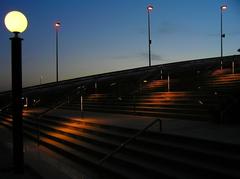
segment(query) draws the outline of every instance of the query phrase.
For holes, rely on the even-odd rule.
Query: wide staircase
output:
[[[201,120],[209,120],[212,118],[210,109],[214,107],[217,99],[211,96],[210,94],[205,96],[192,93],[193,92],[155,92],[150,94],[143,94],[140,96],[127,96],[121,97],[110,95],[106,96],[105,94],[93,94],[83,99],[83,110],[86,111],[105,112],[125,114],[139,115],[148,116],[152,116],[164,118],[178,119]],[[80,99],[78,99],[73,102],[63,107],[66,109],[73,109],[80,110],[81,106]]]
[[[183,90],[178,89],[177,86],[183,86],[181,83],[185,80],[177,79],[172,79],[168,84],[168,80],[164,79],[146,80],[140,85],[138,85],[138,90],[136,90],[132,93],[122,94],[104,92],[94,93],[82,96],[82,104],[79,96],[77,97],[71,102],[62,107],[66,109],[73,109],[78,110],[83,109],[83,111],[105,112],[114,113],[139,115],[160,117],[170,119],[198,120],[205,121],[217,121],[222,110],[227,105],[226,102],[231,103],[231,99],[232,92],[239,88],[240,76],[239,74],[225,74],[210,75],[199,78],[189,87]]]
[[[201,84],[203,88],[211,88],[211,89],[223,92],[229,92],[238,90],[240,87],[240,73],[233,73],[232,74],[231,69],[227,69],[223,70],[215,70],[210,76],[210,77]]]
[[[110,179],[114,178],[121,179],[157,179],[161,178],[172,179],[193,179],[198,178],[205,179],[222,178],[235,179],[240,178],[240,172],[239,168],[240,160],[240,146],[231,144],[210,141],[161,133],[162,132],[151,132],[146,130],[140,131],[133,129],[98,123],[89,121],[79,118],[66,118],[47,115],[37,118],[37,115],[25,113],[23,123],[25,135],[33,139],[41,145],[45,146],[73,161],[87,168],[95,174],[96,178],[103,179],[107,178]],[[1,113],[1,124],[7,127],[11,128],[12,120],[10,114],[5,113]],[[159,125],[158,120],[150,121],[149,128],[153,125]]]
[[[220,121],[222,116],[228,116],[233,109],[238,110],[240,97],[239,92],[239,87],[240,77],[239,72],[234,74],[228,69],[214,71],[212,66],[208,71],[204,71],[205,67],[203,65],[201,70],[186,72],[185,68],[177,74],[170,74],[170,83],[165,72],[162,79],[161,74],[156,69],[150,73],[135,75],[132,79],[130,75],[120,78],[116,78],[112,79],[110,76],[101,81],[99,79],[96,89],[94,82],[82,83],[76,84],[73,94],[69,100],[64,98],[65,101],[57,106],[67,109],[89,111],[93,111],[105,113],[127,114],[149,116],[156,118],[156,120],[152,121],[142,130],[138,130],[90,121],[80,117],[78,118],[54,116],[47,113],[45,115],[39,114],[24,113],[24,118],[23,123],[25,135],[31,138],[35,141],[57,152],[76,163],[88,168],[91,172],[96,174],[96,179],[157,179],[161,178],[172,179],[208,179],[219,178],[236,179],[240,178],[240,146],[235,144],[225,143],[168,134],[161,132],[154,132],[147,129],[161,124],[161,120],[169,119],[180,120],[215,121]],[[5,109],[0,112],[0,123],[6,127],[11,128],[12,121],[11,114]],[[234,119],[238,120],[235,115]]]

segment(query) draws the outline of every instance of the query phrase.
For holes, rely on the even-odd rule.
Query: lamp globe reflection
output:
[[[10,12],[6,15],[4,20],[6,28],[11,32],[16,33],[21,33],[25,31],[28,25],[28,23],[27,19],[24,14],[18,11],[12,11]]]

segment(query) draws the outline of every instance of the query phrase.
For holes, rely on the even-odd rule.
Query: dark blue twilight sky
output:
[[[12,10],[18,10],[24,12],[29,21],[29,28],[21,35],[24,39],[23,44],[23,86],[39,85],[41,75],[43,83],[52,82],[55,80],[55,33],[53,25],[56,20],[60,20],[62,25],[59,35],[59,76],[60,80],[74,78],[94,74],[144,66],[148,65],[147,26],[147,15],[146,6],[150,3],[155,7],[151,14],[152,26],[152,45],[153,65],[185,60],[218,56],[220,55],[220,6],[225,3],[228,5],[228,9],[223,15],[223,27],[226,37],[224,40],[224,55],[233,55],[240,46],[240,0],[131,0],[1,0],[0,7],[1,28],[0,29],[0,91],[11,89],[11,67],[10,44],[9,38],[13,35],[7,31],[4,25],[4,17],[6,13]]]

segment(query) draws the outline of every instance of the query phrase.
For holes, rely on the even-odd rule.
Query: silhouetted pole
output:
[[[149,54],[148,52],[149,58],[149,66],[151,66],[151,26],[150,17],[150,13],[153,9],[153,7],[150,3],[147,7],[148,17],[148,44]]]
[[[223,11],[227,9],[227,6],[226,5],[222,5],[220,8],[221,17],[220,18],[220,22],[221,20],[220,24],[221,28],[220,26],[221,35],[220,33],[221,37],[221,63],[220,61],[221,65],[221,69],[222,71],[223,61],[223,38],[225,38],[225,34],[223,32]]]
[[[23,39],[19,38],[19,33],[24,32],[27,27],[28,22],[27,21],[26,17],[21,12],[15,11],[11,11],[6,15],[5,20],[5,24],[7,28],[9,31],[14,33],[14,37],[10,38],[11,42],[11,54],[12,62],[11,60],[12,72],[12,121],[13,143],[13,156],[14,168],[14,172],[21,174],[24,173],[24,161],[23,144],[23,140],[22,117],[22,110],[23,106],[22,97],[22,48],[21,43]]]
[[[59,78],[58,77],[58,36],[59,30],[61,25],[60,22],[56,22],[55,24],[56,38],[55,37],[56,41],[56,81],[57,83]]]
[[[22,119],[22,104],[23,106],[22,99],[22,62],[21,43],[22,39],[18,37],[18,33],[15,33],[15,37],[11,38],[12,54],[12,113],[13,125],[12,123],[13,131],[13,150],[14,168],[15,172],[20,173],[24,172],[24,161],[23,156],[24,158],[23,147],[23,140]]]

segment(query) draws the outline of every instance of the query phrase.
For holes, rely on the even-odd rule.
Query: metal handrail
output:
[[[119,152],[121,150],[128,144],[138,137],[139,136],[144,132],[154,125],[155,123],[159,122],[159,129],[161,133],[162,129],[162,120],[160,119],[155,119],[144,128],[138,132],[134,135],[130,137],[124,142],[122,143],[116,148],[111,152],[101,159],[98,163],[98,165],[101,165],[107,160],[115,154]]]
[[[69,97],[75,97],[76,96],[75,92],[76,92],[80,89],[78,88],[77,88],[70,92],[70,96],[69,94],[64,96],[67,97],[69,98],[68,99],[63,98],[65,99],[58,102],[58,103],[51,107],[47,109],[41,113],[37,116],[38,119],[45,115],[46,114],[52,111],[53,110],[54,110],[58,108],[71,101],[72,101],[73,98],[71,99],[70,100]]]
[[[1,112],[10,107],[11,105],[11,103],[8,104],[0,109],[0,113]]]
[[[62,106],[70,101],[72,101],[76,95],[79,95],[74,93],[77,92],[79,89],[79,87],[77,88],[70,92],[72,93],[69,93],[73,95],[71,95],[71,99],[68,98],[67,100],[65,99],[66,100],[62,100],[56,104],[52,107],[49,108],[41,113],[36,117],[37,129],[37,142],[39,146],[40,144],[40,128],[39,121],[41,117],[42,117],[53,110],[54,110]],[[68,96],[69,98],[69,95]]]

